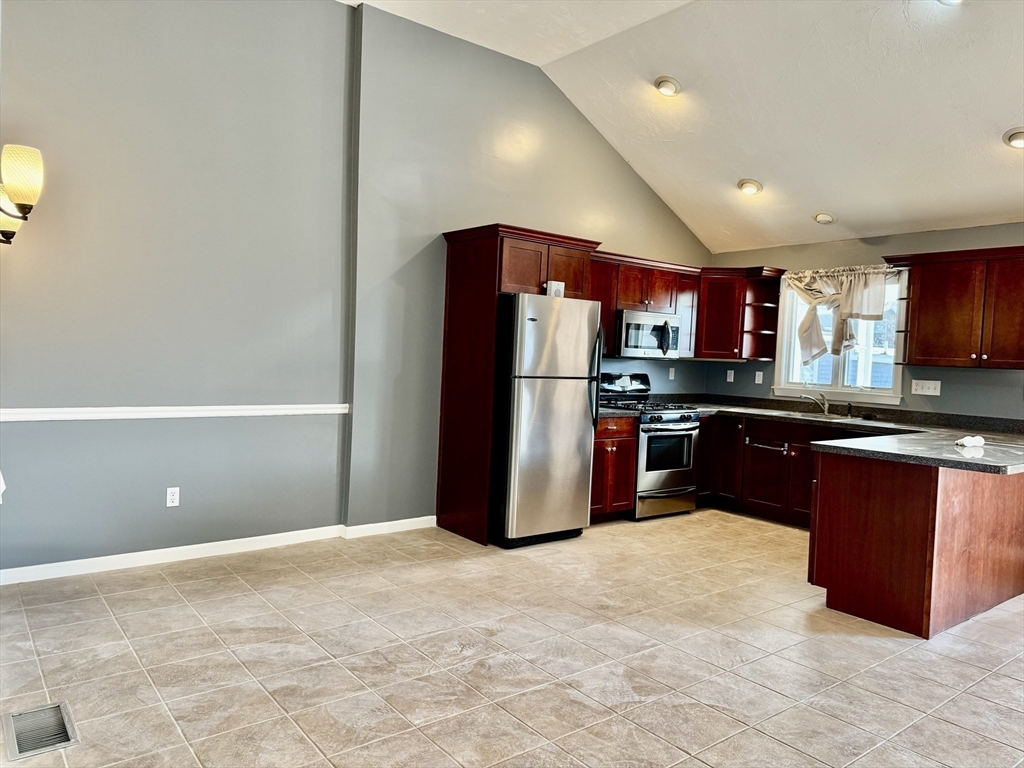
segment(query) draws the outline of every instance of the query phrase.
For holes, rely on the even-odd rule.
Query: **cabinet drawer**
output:
[[[638,419],[633,417],[611,417],[607,418],[600,418],[596,435],[596,439],[603,439],[629,437],[636,437],[638,434]]]

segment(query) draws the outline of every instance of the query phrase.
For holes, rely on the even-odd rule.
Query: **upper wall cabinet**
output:
[[[616,308],[624,310],[648,311],[674,314],[676,304],[676,272],[624,264],[619,266],[617,303]]]
[[[1024,368],[1024,270],[1024,247],[1005,248],[893,257],[885,258],[890,264],[910,267],[909,313],[906,363],[912,365],[961,367]]]
[[[775,355],[781,271],[770,267],[706,269],[701,271],[697,316],[695,357],[713,360],[773,360]]]
[[[546,292],[546,284],[549,280],[565,283],[565,294],[566,298],[585,299],[590,251],[511,237],[502,237],[501,244],[500,292],[542,294]]]

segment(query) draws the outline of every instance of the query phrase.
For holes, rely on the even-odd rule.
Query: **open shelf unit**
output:
[[[747,360],[770,361],[775,360],[779,314],[780,283],[782,271],[770,268],[757,268],[749,271],[746,276],[746,288],[743,311],[742,346],[742,357]]]

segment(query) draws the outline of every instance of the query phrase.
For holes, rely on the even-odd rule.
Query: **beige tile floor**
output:
[[[69,701],[83,744],[17,763],[22,766],[177,768],[423,767],[668,766],[806,766],[1011,768],[1024,761],[1024,599],[1014,599],[927,642],[825,608],[822,591],[805,583],[807,533],[713,510],[687,516],[595,527],[581,538],[512,552],[483,548],[436,529],[351,540],[333,540],[153,567],[5,587],[0,592],[0,709],[16,712],[50,701]]]

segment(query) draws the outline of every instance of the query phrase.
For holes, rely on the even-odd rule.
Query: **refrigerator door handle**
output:
[[[592,352],[590,368],[592,377],[596,379],[600,378],[600,363],[604,337],[603,328],[599,322],[594,346]]]
[[[593,424],[595,431],[598,427],[599,419],[599,394],[598,390],[599,384],[599,379],[591,379],[588,383],[588,398],[593,418]]]

